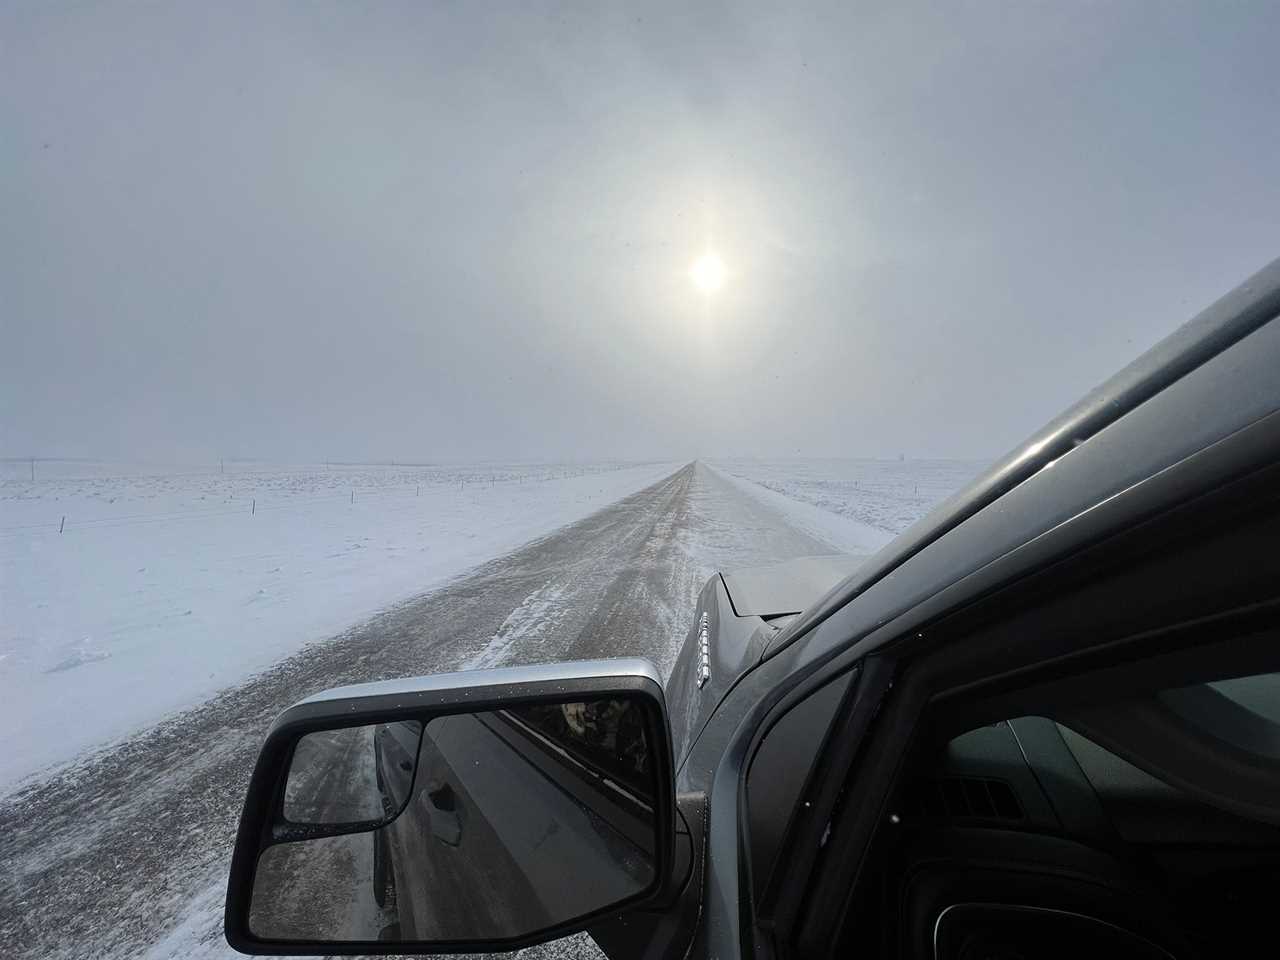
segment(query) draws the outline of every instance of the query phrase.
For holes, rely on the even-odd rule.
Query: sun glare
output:
[[[715,252],[706,252],[697,259],[690,268],[689,274],[692,281],[699,291],[705,294],[712,294],[719,290],[725,281],[726,273],[725,264]]]

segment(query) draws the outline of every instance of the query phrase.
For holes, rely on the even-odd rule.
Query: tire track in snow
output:
[[[554,633],[564,613],[563,601],[566,590],[564,584],[556,583],[539,589],[528,595],[514,611],[505,619],[492,639],[474,656],[466,662],[465,669],[482,669],[496,666],[504,661],[513,645],[531,636],[543,636]]]

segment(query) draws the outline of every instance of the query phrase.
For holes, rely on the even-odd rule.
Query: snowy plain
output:
[[[196,469],[159,465],[35,463],[0,463],[0,793],[9,874],[0,869],[0,939],[15,936],[33,957],[230,957],[220,926],[227,862],[247,771],[263,727],[288,702],[329,685],[477,666],[620,655],[648,656],[665,671],[684,637],[698,591],[713,572],[823,553],[869,554],[982,470],[983,463],[753,460],[690,464],[473,465],[448,467],[232,464]],[[595,945],[581,935],[527,951],[532,958],[599,958]],[[179,836],[154,829],[177,810],[198,811],[198,826]],[[192,730],[207,740],[199,752],[188,749]],[[86,804],[112,813],[85,820]]]
[[[231,463],[186,465],[70,461],[0,462],[0,699],[0,796],[38,774],[205,699],[307,645],[605,506],[670,474],[677,463],[384,465]],[[986,462],[779,459],[714,461],[718,473],[786,518],[788,524],[845,553],[871,554],[982,470]],[[73,710],[41,710],[54,701]]]
[[[93,747],[113,742],[238,682],[312,642],[334,634],[395,602],[409,598],[664,478],[678,463],[482,464],[439,466],[233,463],[196,465],[9,460],[0,466],[0,738],[0,795]]]

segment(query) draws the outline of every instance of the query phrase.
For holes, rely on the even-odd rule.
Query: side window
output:
[[[926,736],[908,759],[885,826],[877,831],[878,863],[853,917],[858,939],[877,935],[888,948],[909,957],[961,957],[1006,949],[1041,955],[1045,943],[1074,955],[1123,952],[1133,956],[1243,955],[1270,936],[1273,891],[1280,888],[1280,754],[1280,674],[1271,673],[1138,693],[1103,703],[1080,700],[1080,685],[1059,703],[1040,701],[1045,716],[1020,716],[933,741]]]
[[[1254,822],[1280,822],[1280,673],[1268,673],[1169,689],[1156,694],[1151,702],[1082,713],[1082,725],[1066,720],[1059,728],[1063,738],[1123,838],[1154,843],[1164,836],[1186,843],[1201,835],[1211,842],[1223,835],[1238,834]],[[1193,805],[1202,811],[1194,818],[1184,814]],[[1260,794],[1263,803],[1251,808],[1249,799]]]
[[[746,780],[747,822],[753,902],[760,902],[778,858],[779,850],[805,787],[821,754],[829,729],[857,671],[852,669],[825,684],[784,714],[764,736],[750,764]]]
[[[1258,717],[1280,727],[1280,673],[1268,673],[1257,675],[1213,682],[1204,685]]]
[[[1235,813],[1155,776],[1086,737],[1064,726],[1059,731],[1094,791],[1120,841],[1120,848],[1148,867],[1188,937],[1206,955],[1244,955],[1271,933],[1274,890],[1280,887],[1280,827]]]

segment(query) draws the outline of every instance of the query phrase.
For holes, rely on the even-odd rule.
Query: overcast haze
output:
[[[1276,4],[841,4],[799,12],[777,3],[620,8],[456,4],[7,4],[0,11],[0,455],[196,458],[411,459],[782,455],[994,457],[1280,252],[1280,127]],[[699,293],[687,271],[705,249],[720,254],[729,274],[719,293]]]

